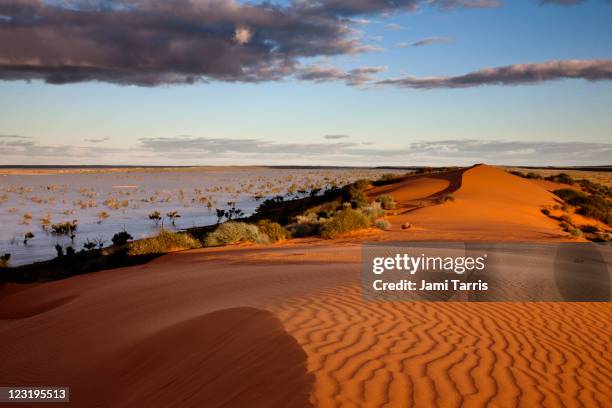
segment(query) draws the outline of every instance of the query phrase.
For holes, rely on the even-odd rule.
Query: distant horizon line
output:
[[[244,167],[274,168],[281,169],[384,169],[413,170],[425,168],[460,167],[471,167],[464,165],[437,165],[395,166],[373,166],[323,165],[269,165],[247,164],[209,165],[115,165],[111,164],[99,165],[63,165],[51,164],[29,165],[4,165],[0,164],[0,169],[140,169],[177,169],[200,168],[216,168],[225,167],[229,168]],[[490,164],[494,166],[530,169],[572,170],[599,171],[612,171],[612,164],[586,166],[582,165],[569,165],[565,166],[549,165],[523,165],[501,164]]]

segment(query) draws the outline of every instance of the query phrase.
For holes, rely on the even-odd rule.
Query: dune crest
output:
[[[552,193],[528,180],[517,177],[495,167],[481,164],[469,168],[435,174],[415,175],[407,176],[398,184],[372,189],[369,196],[375,197],[382,194],[390,194],[398,203],[398,214],[390,218],[395,233],[389,236],[393,239],[446,240],[519,240],[523,241],[554,240],[564,240],[564,235],[557,222],[541,214],[542,207],[555,205],[556,199]],[[414,227],[403,231],[400,226],[407,222]],[[450,195],[449,199],[443,199]]]

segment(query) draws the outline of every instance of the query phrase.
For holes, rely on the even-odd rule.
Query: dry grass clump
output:
[[[258,227],[255,225],[242,222],[232,222],[234,221],[221,224],[212,232],[207,235],[204,244],[207,246],[216,246],[232,244],[243,242],[262,243],[269,243],[270,241],[269,237],[260,231]]]
[[[379,219],[374,222],[374,226],[382,230],[387,231],[391,229],[391,224],[388,220],[384,219]]]
[[[173,250],[197,248],[201,246],[200,242],[187,233],[178,233],[162,229],[156,237],[147,238],[132,242],[129,244],[128,255],[140,255],[165,253]]]
[[[268,220],[262,220],[257,223],[258,230],[263,234],[267,236],[270,242],[276,242],[284,240],[289,237],[289,232],[282,226],[279,223]]]
[[[329,221],[324,224],[321,231],[321,236],[328,239],[335,238],[351,231],[367,228],[371,225],[372,220],[361,211],[361,210],[349,208],[345,208],[340,211]]]
[[[395,209],[396,207],[396,203],[394,199],[389,195],[381,195],[375,200],[380,203],[383,209],[388,210]]]

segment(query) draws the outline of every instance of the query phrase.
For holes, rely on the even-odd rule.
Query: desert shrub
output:
[[[612,225],[612,215],[609,210],[602,209],[602,208],[596,205],[594,205],[587,203],[580,206],[580,207],[576,212],[581,215],[602,221],[608,225]]]
[[[288,238],[288,231],[278,223],[267,220],[262,220],[257,223],[258,230],[266,236],[267,236],[270,242],[275,242],[284,240]]]
[[[268,237],[259,231],[258,227],[255,225],[249,224],[242,222],[227,222],[220,225],[212,232],[208,234],[205,240],[205,246],[216,246],[232,244],[242,242],[265,243],[269,242]]]
[[[6,253],[1,256],[0,257],[0,268],[8,268],[11,255],[10,253]]]
[[[337,213],[332,219],[323,225],[321,235],[324,238],[334,238],[347,232],[370,227],[371,221],[362,211],[349,208],[345,208]]]
[[[568,189],[559,189],[552,192],[568,204],[576,206],[581,204],[586,201],[587,195],[579,191],[572,189],[566,188]]]
[[[525,176],[525,178],[530,179],[542,179],[542,176],[536,173],[532,172],[528,172]]]
[[[523,177],[524,178],[525,176],[522,172],[514,170],[510,170],[509,173],[516,176],[521,177]]]
[[[372,183],[370,180],[364,179],[360,179],[352,183],[351,187],[353,187],[357,189],[358,190],[364,190],[370,187]]]
[[[361,210],[363,214],[367,216],[370,220],[374,220],[383,216],[384,216],[384,211],[382,206],[380,202],[373,202],[373,203],[367,206],[362,207]]]
[[[391,229],[391,225],[389,221],[385,219],[379,219],[374,222],[374,226],[382,230],[387,231]]]
[[[26,246],[29,240],[34,238],[36,236],[31,232],[27,232],[24,234],[24,238],[23,242]]]
[[[402,224],[401,228],[404,229],[409,229],[413,226],[408,222],[406,222]]]
[[[572,228],[570,224],[564,221],[559,224],[559,226],[565,231],[569,231],[570,228]]]
[[[549,216],[550,214],[550,210],[548,209],[541,209],[541,211],[544,215]]]
[[[571,236],[576,238],[582,236],[582,232],[580,229],[571,227],[568,231],[569,232]]]
[[[576,213],[595,219],[602,221],[608,225],[612,225],[612,215],[610,211],[610,205],[607,199],[599,195],[594,194],[590,195],[570,189],[560,189],[553,192],[569,204],[578,207]]]
[[[611,198],[612,196],[612,188],[598,183],[596,183],[586,179],[582,179],[577,182],[583,189],[591,194],[600,195],[604,197]]]
[[[295,238],[300,238],[312,236],[320,235],[321,227],[321,223],[294,223],[287,226],[287,229],[290,235]]]
[[[71,235],[76,231],[77,227],[77,220],[72,220],[74,221],[69,221],[60,223],[56,223],[51,225],[51,231],[53,234],[62,235]]]
[[[609,242],[612,240],[612,236],[611,235],[607,233],[598,232],[596,233],[589,233],[584,236],[591,241],[596,242]]]
[[[149,219],[155,222],[155,223],[157,226],[162,219],[161,214],[159,211],[155,211],[151,213],[148,216]]]
[[[587,233],[595,233],[599,232],[599,228],[595,226],[591,225],[583,225],[579,227],[582,232]]]
[[[85,250],[89,251],[94,249],[95,247],[96,249],[96,243],[91,241],[90,242],[88,238],[85,243],[83,245],[84,250]]]
[[[350,203],[353,208],[360,208],[368,205],[367,197],[363,191],[352,185],[347,191],[344,201]]]
[[[163,229],[161,229],[157,236],[136,241],[129,243],[128,255],[135,255],[159,254],[178,249],[190,249],[200,247],[200,242],[188,234],[173,232]]]
[[[575,184],[575,180],[572,177],[565,173],[561,173],[559,174],[550,176],[545,178],[545,180],[551,181],[553,182],[571,185]]]
[[[382,195],[378,197],[376,201],[380,202],[381,205],[383,209],[388,210],[393,209],[396,207],[396,203],[392,197],[388,195]]]
[[[118,233],[114,234],[112,238],[113,245],[118,246],[122,246],[126,244],[127,242],[132,240],[133,238],[127,231],[123,230]]]

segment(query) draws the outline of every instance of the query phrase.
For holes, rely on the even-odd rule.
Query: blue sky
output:
[[[191,84],[119,85],[94,79],[77,83],[48,84],[37,78],[27,81],[20,78],[0,82],[0,164],[295,164],[360,165],[469,164],[476,161],[513,164],[610,164],[612,133],[612,83],[606,75],[596,81],[563,77],[526,83],[490,84],[475,86],[418,88],[379,83],[406,77],[456,77],[486,68],[569,60],[608,61],[612,58],[612,5],[606,1],[591,0],[573,6],[543,5],[534,0],[506,1],[502,7],[449,9],[420,5],[417,11],[397,10],[351,15],[351,28],[361,43],[373,49],[367,52],[298,58],[300,65],[332,68],[345,72],[365,66],[381,69],[356,85],[347,85],[343,79],[299,80],[296,74],[251,83],[207,77],[205,82]],[[0,63],[12,59],[10,51],[0,46]],[[413,46],[415,42],[434,38],[429,45]],[[18,42],[22,34],[10,33]]]

